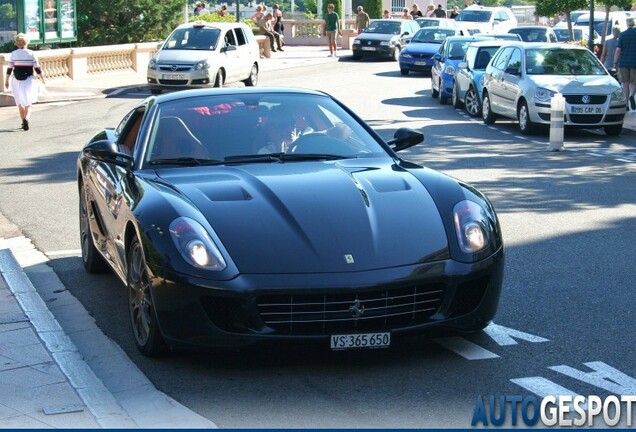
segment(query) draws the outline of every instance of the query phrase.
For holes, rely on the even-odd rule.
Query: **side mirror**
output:
[[[459,69],[467,69],[468,67],[468,63],[464,61],[463,61],[459,63],[458,66]]]
[[[234,45],[228,44],[227,45],[226,44],[222,50],[223,52],[230,51],[236,51],[237,49],[238,48]]]
[[[433,59],[437,61],[441,61],[441,59],[442,59],[440,54],[439,53],[435,53],[433,57]]]
[[[409,148],[420,143],[424,141],[424,136],[421,132],[408,128],[399,128],[394,135],[394,139],[387,142],[392,148],[396,152]]]
[[[117,144],[107,140],[102,140],[91,143],[84,147],[82,152],[85,157],[102,162],[113,164],[125,168],[129,169],[132,167],[133,157],[120,151]]]

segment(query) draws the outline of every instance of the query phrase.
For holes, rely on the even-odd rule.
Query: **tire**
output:
[[[156,88],[151,87],[150,89],[150,93],[153,95],[158,95],[162,93],[162,89]]]
[[[135,237],[128,248],[127,259],[127,282],[129,311],[134,339],[137,347],[142,354],[149,357],[156,357],[164,355],[168,351],[168,347],[161,336],[151,293],[149,273],[140,241]]]
[[[526,100],[522,100],[518,108],[517,113],[518,121],[520,130],[523,135],[531,135],[535,133],[537,128],[535,122],[534,124],[531,120]]]
[[[222,88],[224,84],[225,78],[223,69],[219,69],[216,74],[213,86],[217,88]]]
[[[400,69],[400,72],[402,76],[407,76],[409,74],[409,70],[407,69]]]
[[[433,98],[438,98],[439,94],[439,91],[434,89],[431,80],[431,94]]]
[[[248,87],[252,87],[257,85],[258,83],[258,72],[259,74],[258,68],[256,64],[253,64],[250,73],[249,77],[242,82]]]
[[[109,267],[104,258],[95,247],[90,225],[90,213],[86,198],[86,192],[82,184],[79,189],[80,198],[79,207],[80,231],[80,238],[82,259],[85,270],[89,273],[102,273],[108,271]]]
[[[438,90],[439,88],[438,95],[439,99],[439,103],[443,105],[447,103],[448,101],[448,97],[443,94],[443,90],[441,78],[439,84]]]
[[[452,99],[452,103],[453,107],[457,109],[461,109],[463,107],[463,103],[459,100],[457,85],[454,85],[453,88]]]
[[[393,51],[392,54],[391,60],[394,61],[399,61],[400,51],[401,53],[401,48],[400,46],[396,46]]]
[[[604,130],[606,134],[606,135],[614,137],[619,135],[622,130],[623,126],[622,124],[620,125],[612,125],[604,126]]]
[[[361,55],[354,55],[356,54],[352,55],[352,59],[355,60],[359,60],[361,59]]]
[[[465,96],[465,108],[468,114],[473,117],[477,117],[481,115],[481,107],[476,89],[471,85],[468,90]]]
[[[491,111],[490,100],[488,93],[484,93],[483,101],[482,106],[482,119],[485,124],[494,124],[496,120],[496,115]]]

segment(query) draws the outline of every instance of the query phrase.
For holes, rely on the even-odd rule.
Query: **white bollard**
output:
[[[564,121],[565,99],[561,94],[557,93],[552,97],[550,111],[550,130],[548,151],[564,151]]]

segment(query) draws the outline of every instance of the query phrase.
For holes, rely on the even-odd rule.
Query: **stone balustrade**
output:
[[[45,77],[47,81],[64,80],[72,80],[77,81],[104,74],[110,74],[122,72],[135,72],[145,77],[148,61],[159,47],[157,42],[143,43],[88,47],[41,50],[36,52]],[[326,45],[326,38],[322,33],[323,20],[284,20],[284,36],[286,45],[307,45],[311,46]],[[350,49],[350,39],[354,36],[355,20],[347,18],[343,27],[343,33],[340,43],[344,49]],[[8,62],[9,54],[0,54],[0,82],[4,82]]]

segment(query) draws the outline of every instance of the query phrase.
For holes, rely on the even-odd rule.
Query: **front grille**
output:
[[[366,47],[371,46],[376,47],[380,46],[381,42],[382,41],[377,41],[373,40],[371,41],[365,40],[361,40],[360,45],[360,47]]]
[[[603,115],[596,115],[576,114],[569,114],[569,116],[571,123],[580,124],[595,124],[601,122]]]
[[[283,334],[298,335],[315,335],[357,331],[383,331],[426,323],[440,307],[444,294],[444,285],[428,285],[424,287],[414,287],[330,294],[272,295],[257,297],[258,310],[263,321],[267,326]]]
[[[413,58],[420,59],[429,59],[433,57],[433,54],[422,54],[415,53],[411,54]]]
[[[192,67],[193,66],[187,65],[159,65],[159,70],[169,72],[178,72],[189,71]]]
[[[186,85],[188,82],[188,80],[166,80],[163,79],[159,80],[159,83],[166,85]]]
[[[564,95],[566,102],[570,104],[603,104],[606,102],[608,95]],[[589,101],[587,103],[583,102],[583,97],[585,96],[589,97]]]

